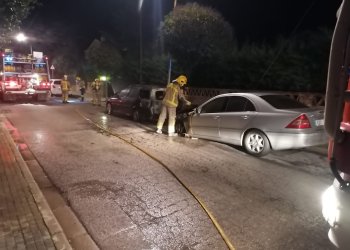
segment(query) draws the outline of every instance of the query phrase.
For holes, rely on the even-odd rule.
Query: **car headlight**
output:
[[[340,205],[339,200],[336,193],[335,187],[332,185],[323,193],[322,198],[322,212],[325,219],[329,224],[332,228],[336,225],[339,220],[340,214]]]

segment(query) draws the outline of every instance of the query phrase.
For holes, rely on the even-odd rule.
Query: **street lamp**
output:
[[[139,12],[139,83],[142,84],[142,72],[143,66],[142,68],[143,60],[143,48],[142,25],[142,10],[143,0],[139,0],[138,10]]]
[[[17,41],[21,42],[25,42],[27,39],[27,37],[22,33],[18,33],[20,34],[17,34],[15,38],[16,38]]]
[[[28,38],[25,34],[22,33],[18,33],[15,37],[15,39],[19,42],[25,42],[29,39]],[[30,43],[30,52],[32,56],[33,53],[32,46]]]
[[[140,83],[142,83],[142,66],[143,56],[142,35],[142,10],[143,0],[139,0],[138,8],[139,14],[139,31],[140,47],[139,49],[140,53],[140,57],[139,68],[140,72],[139,79]],[[170,83],[171,79],[172,61],[170,53],[169,54],[169,59],[168,76],[168,80],[167,84]],[[174,10],[177,4],[177,0],[174,0],[173,10]]]
[[[105,99],[107,103],[108,95],[108,89],[107,76],[104,75],[99,77],[100,81],[104,82],[103,83],[103,86],[105,98]]]
[[[170,53],[169,54],[169,60],[168,75],[168,80],[167,84],[170,83],[171,79],[172,63],[172,61]],[[174,0],[174,4],[173,9],[174,10],[177,4],[177,0]]]

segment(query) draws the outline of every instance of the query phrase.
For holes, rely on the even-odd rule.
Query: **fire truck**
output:
[[[50,78],[48,64],[48,58],[41,52],[37,52],[35,51],[28,55],[22,54],[17,54],[11,49],[5,49],[2,55],[2,63],[0,89],[0,94],[4,102],[5,101],[14,101],[25,98],[31,98],[32,100],[43,101],[47,101],[50,96]]]
[[[325,128],[330,138],[328,154],[330,162],[330,167],[335,179],[332,185],[327,188],[322,197],[322,209],[323,215],[330,227],[328,235],[332,243],[339,249],[350,249],[350,0],[343,0],[337,14],[338,20],[334,31],[331,48],[328,73],[325,112]]]

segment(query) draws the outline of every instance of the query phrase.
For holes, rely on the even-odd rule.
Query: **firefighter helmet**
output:
[[[177,77],[175,81],[182,87],[183,86],[186,84],[187,84],[187,77],[183,75],[179,75],[181,76]]]

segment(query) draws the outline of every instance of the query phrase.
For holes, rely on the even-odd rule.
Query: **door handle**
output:
[[[220,116],[214,116],[213,119],[218,120],[216,119],[220,119]]]
[[[248,119],[250,117],[248,115],[247,115],[240,116],[244,119]]]

